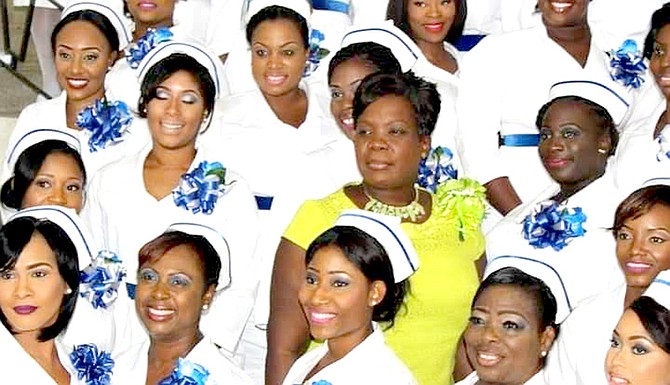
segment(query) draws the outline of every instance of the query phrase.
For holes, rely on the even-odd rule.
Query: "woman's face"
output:
[[[299,300],[310,326],[311,335],[318,339],[326,339],[333,343],[349,343],[354,346],[365,338],[371,331],[372,312],[374,305],[380,302],[384,295],[385,287],[382,281],[369,282],[363,273],[351,262],[346,258],[338,247],[328,246],[317,251],[308,266],[304,282],[299,291]]]
[[[302,36],[298,27],[293,21],[282,19],[262,21],[254,30],[251,38],[252,72],[255,80],[262,93],[267,96],[282,96],[298,89],[306,63],[308,52],[304,46]]]
[[[616,252],[619,263],[626,276],[627,285],[632,287],[647,288],[659,273],[664,270],[670,269],[670,207],[660,204],[656,204],[646,213],[636,218],[632,218],[625,221],[621,229],[616,232]]]
[[[456,16],[456,0],[406,0],[407,14],[407,19],[413,39],[418,43],[422,43],[442,44],[450,30]]]
[[[127,7],[132,16],[135,23],[146,27],[147,28],[168,27],[172,25],[174,11],[176,0],[126,0]]]
[[[551,327],[540,330],[538,310],[533,298],[521,288],[509,285],[494,285],[483,291],[473,306],[469,323],[464,334],[467,355],[481,381],[488,383],[523,384],[542,368],[543,352],[548,352],[556,335]]]
[[[417,121],[413,107],[409,101],[403,97],[392,95],[387,95],[380,98],[369,105],[358,118],[354,142],[358,167],[366,184],[379,189],[391,189],[412,186],[416,180],[422,153],[427,152],[430,147],[430,137],[419,135]]]
[[[593,113],[589,107],[580,102],[564,100],[552,103],[543,119],[540,135],[539,153],[545,168],[553,179],[563,187],[574,185],[587,185],[602,175],[606,165],[608,154],[611,148],[611,142],[608,136],[602,133],[603,129],[596,123]],[[604,153],[598,152],[604,149]]]
[[[55,62],[58,83],[66,92],[69,101],[85,104],[90,104],[94,101],[104,96],[104,81],[107,70],[113,63],[116,58],[117,53],[112,51],[111,46],[102,32],[92,24],[86,21],[73,21],[64,26],[55,38]]]
[[[352,114],[353,110],[353,101],[355,93],[362,79],[378,70],[372,64],[355,57],[339,64],[333,71],[329,83],[331,98],[331,112],[335,119],[338,125],[349,138],[352,140],[355,132],[355,126]]]
[[[137,312],[142,322],[148,331],[152,339],[173,340],[195,335],[199,327],[199,322],[202,308],[204,304],[210,304],[214,293],[214,285],[209,288],[205,287],[203,268],[199,256],[189,245],[179,245],[167,251],[158,261],[144,263],[139,269],[135,303]]]
[[[608,380],[610,384],[651,385],[670,385],[670,379],[667,374],[670,367],[670,355],[661,348],[652,338],[642,324],[639,318],[633,310],[626,309],[612,335],[611,345],[606,357],[605,367]]]
[[[666,99],[670,99],[670,25],[667,25],[658,30],[654,44],[650,61],[650,68],[655,78],[657,84],[662,91]]]
[[[588,2],[591,0],[539,0],[538,3],[539,10],[541,11],[543,23],[548,27],[560,28],[587,25]]]
[[[78,214],[81,209],[84,201],[84,175],[77,162],[72,156],[63,153],[57,152],[48,155],[41,166],[32,182],[27,189],[22,202],[21,208],[25,208],[46,205],[55,205],[62,206],[74,209]]]
[[[156,95],[147,105],[147,118],[154,145],[169,149],[176,149],[195,145],[196,138],[206,114],[204,97],[202,93],[200,84],[194,75],[184,70],[180,70],[171,75],[157,87]]]
[[[68,290],[68,286],[60,274],[55,254],[41,234],[35,232],[20,254],[14,268],[0,273],[0,309],[15,332],[20,333],[38,333],[43,329],[52,325],[57,319],[64,296]]]

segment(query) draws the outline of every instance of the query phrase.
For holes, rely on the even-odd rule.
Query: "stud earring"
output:
[[[68,287],[65,292],[66,295],[68,295],[72,293],[72,289]]]
[[[209,309],[209,304],[206,303],[202,305],[202,310],[205,311]]]
[[[602,154],[604,154],[602,155],[607,154],[607,150],[605,149],[598,149],[598,153]]]
[[[543,358],[547,356],[547,352],[546,351],[542,351],[541,353],[541,357],[543,357]]]

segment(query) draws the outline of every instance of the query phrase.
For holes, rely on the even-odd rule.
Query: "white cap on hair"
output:
[[[419,57],[423,56],[420,49],[413,40],[401,30],[395,26],[391,20],[385,20],[387,21],[368,24],[358,24],[347,29],[341,43],[342,48],[355,43],[372,42],[385,46],[390,49],[400,65],[403,72],[407,72],[413,68]]]
[[[151,67],[173,54],[180,53],[190,56],[207,69],[215,84],[217,98],[221,96],[226,82],[223,72],[223,65],[219,57],[208,48],[196,40],[187,38],[176,38],[159,44],[146,54],[146,55],[141,61],[137,70],[138,77],[140,86]]]
[[[559,97],[568,96],[577,96],[591,101],[601,106],[607,110],[613,119],[615,125],[619,126],[623,121],[627,113],[631,103],[631,94],[610,81],[606,84],[591,80],[567,80],[556,83],[550,88],[549,99],[552,100]]]
[[[166,231],[179,231],[188,234],[202,236],[208,241],[217,253],[221,261],[221,269],[216,290],[220,290],[229,286],[231,282],[230,250],[228,243],[223,235],[215,229],[201,224],[185,222],[178,222],[170,225]]]
[[[643,295],[650,297],[670,311],[670,270],[666,270],[661,272],[660,272],[648,288]]]
[[[245,0],[244,9],[244,25],[248,24],[251,18],[260,11],[265,8],[272,6],[282,6],[290,9],[301,15],[307,22],[308,26],[310,26],[311,20],[311,15],[312,11],[310,2],[306,0]]]
[[[40,220],[49,220],[58,226],[64,231],[75,246],[78,256],[79,269],[81,270],[90,265],[98,250],[94,249],[94,244],[91,236],[83,222],[74,210],[63,206],[46,205],[32,207],[20,210],[9,218],[8,223],[18,218],[27,217],[31,217]]]
[[[419,267],[419,262],[417,254],[410,239],[401,228],[400,223],[400,218],[375,213],[363,210],[345,210],[340,215],[333,226],[350,226],[355,227],[376,239],[384,248],[391,262],[395,282],[398,283],[410,277]]]
[[[63,130],[53,129],[36,129],[26,133],[17,140],[13,147],[8,149],[7,166],[12,172],[20,155],[28,148],[38,143],[49,140],[58,140],[64,142],[78,152],[81,152],[79,139],[74,135]]]
[[[550,289],[557,302],[557,306],[556,323],[562,323],[572,310],[572,307],[563,281],[559,273],[551,266],[545,262],[529,258],[517,256],[499,256],[488,262],[484,276],[487,277],[494,272],[507,267],[514,267],[534,277],[543,281]]]
[[[107,18],[116,29],[119,41],[119,50],[125,49],[132,41],[132,36],[131,27],[133,23],[124,14],[122,1],[98,0],[70,0],[61,13],[61,19],[72,13],[83,10],[90,10],[98,12]]]

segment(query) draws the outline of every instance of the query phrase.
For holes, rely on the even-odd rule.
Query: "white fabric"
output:
[[[219,351],[213,341],[205,335],[202,340],[197,343],[187,355],[183,358],[195,364],[202,366],[209,372],[209,376],[206,385],[212,384],[223,385],[221,384],[242,385],[252,385],[253,383],[243,371],[230,359]],[[136,346],[125,355],[119,358],[118,363],[118,370],[116,367],[113,384],[142,384],[146,383],[148,360],[148,354],[150,346],[150,342],[146,341]]]
[[[244,16],[245,24],[247,24],[253,16],[263,9],[267,7],[276,5],[291,9],[302,16],[309,24],[311,19],[311,15],[312,11],[310,2],[306,0],[246,0],[245,3]]]
[[[652,283],[647,289],[644,293],[644,296],[650,297],[656,301],[659,304],[669,310],[670,310],[670,270],[666,270],[659,273]]]
[[[417,62],[420,52],[420,48],[415,44],[413,40],[398,28],[394,26],[392,20],[387,20],[382,22],[362,24],[357,24],[347,29],[341,41],[341,47],[345,47],[355,43],[374,42],[390,49],[396,59],[399,63],[403,72],[411,70]]]
[[[323,381],[333,385],[366,385],[371,384],[410,385],[417,384],[410,371],[385,343],[383,332],[376,326],[374,332],[353,349],[345,356],[322,369],[311,377],[305,378],[309,373],[328,352],[327,342],[323,345],[306,353],[297,360],[292,366],[283,382],[283,385],[308,384],[315,384]]]
[[[388,0],[377,0],[373,1],[367,0],[351,0],[351,4],[353,20],[353,25],[374,22],[379,22],[386,19],[386,12],[388,4]]]
[[[549,188],[535,199],[514,209],[487,234],[486,256],[489,261],[498,256],[510,255],[533,258],[551,265],[560,275],[565,285],[572,310],[584,300],[623,282],[624,277],[614,257],[615,243],[614,238],[608,229],[612,226],[615,210],[622,197],[615,190],[610,176],[606,174],[581,190],[567,200],[566,206],[570,208],[581,207],[586,217],[583,227],[586,231],[584,236],[572,238],[568,245],[558,252],[550,247],[539,249],[529,245],[528,241],[524,239],[522,232],[524,218],[531,213],[534,207],[540,202],[550,199],[559,192],[558,186]]]
[[[544,380],[544,374],[542,370],[541,370],[523,384],[526,385],[545,385],[549,384]],[[476,372],[472,372],[472,373],[462,380],[456,383],[456,385],[477,385],[479,380]]]
[[[566,384],[581,385],[604,385],[608,384],[604,368],[605,358],[609,349],[612,332],[619,320],[624,309],[624,302],[626,290],[626,285],[622,284],[603,292],[578,306],[561,325],[559,334],[549,353],[545,368],[545,377],[549,385],[562,385]],[[611,254],[611,259],[615,260],[615,254]]]
[[[234,45],[235,38],[245,40],[241,33],[244,28],[241,11],[245,0],[210,0],[211,6],[209,21],[207,24],[206,41],[208,46],[219,56],[229,53]],[[202,14],[193,16],[196,23],[202,23]]]
[[[230,245],[232,284],[225,290],[217,294],[209,310],[201,321],[202,329],[222,348],[234,353],[246,321],[252,309],[258,278],[252,275],[255,268],[253,258],[258,232],[258,226],[255,203],[246,183],[239,175],[229,169],[226,162],[222,162],[227,169],[225,184],[231,184],[224,195],[217,200],[214,212],[210,215],[195,214],[175,205],[171,193],[158,201],[146,191],[143,175],[143,165],[152,146],[147,146],[137,154],[119,161],[101,170],[91,183],[89,190],[89,202],[81,215],[88,221],[96,239],[106,248],[117,253],[128,268],[128,282],[135,283],[138,266],[137,252],[146,243],[164,232],[170,224],[181,221],[198,223],[212,227],[225,236]],[[219,156],[200,148],[189,170],[193,170],[203,161],[213,162],[223,160]]]
[[[35,129],[28,132],[15,143],[13,148],[7,148],[7,165],[10,170],[13,170],[20,155],[28,148],[38,143],[48,140],[58,140],[64,142],[79,153],[81,153],[81,145],[78,137],[74,134],[63,130],[46,128],[42,129]]]
[[[119,49],[122,50],[132,41],[132,34],[131,27],[133,22],[124,15],[123,8],[124,2],[119,0],[69,0],[61,13],[61,19],[74,12],[89,9],[97,12],[105,16],[112,24],[117,31],[119,42]]]
[[[622,88],[612,89],[613,84],[606,85],[593,80],[570,79],[562,81],[553,85],[550,89],[549,100],[565,96],[578,96],[596,103],[607,110],[611,116],[615,125],[619,126],[624,119],[632,103],[632,95]]]

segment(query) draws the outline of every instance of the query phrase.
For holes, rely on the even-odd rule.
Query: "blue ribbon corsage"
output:
[[[306,77],[312,74],[317,69],[319,65],[321,60],[328,55],[330,51],[324,48],[321,48],[320,45],[325,39],[325,35],[319,30],[313,29],[310,34],[309,43],[309,51],[306,65],[304,70],[303,77]]]
[[[177,364],[173,372],[166,378],[161,381],[158,385],[206,385],[209,375],[209,371],[201,365],[191,362],[182,358],[178,358]]]
[[[134,69],[138,68],[141,61],[151,50],[159,44],[166,41],[170,41],[174,35],[167,27],[155,28],[150,28],[144,36],[139,39],[136,43],[131,46],[126,54],[126,58],[130,67]]]
[[[109,385],[111,380],[111,375],[114,365],[114,361],[109,353],[103,351],[99,351],[96,345],[92,344],[77,345],[70,355],[70,359],[76,371],[79,380],[84,380],[87,385]]]
[[[610,74],[612,79],[627,87],[635,88],[639,88],[644,81],[643,75],[647,68],[641,51],[639,50],[635,41],[631,39],[627,39],[622,43],[621,47],[616,50],[612,50],[607,54],[610,58]]]
[[[423,158],[419,166],[418,179],[417,183],[422,187],[434,193],[439,185],[451,179],[458,179],[458,173],[453,164],[453,153],[449,148],[439,146],[431,149],[427,156]]]
[[[523,222],[523,235],[530,245],[536,248],[541,248],[552,247],[555,251],[559,251],[565,247],[572,238],[580,237],[584,235],[586,231],[582,226],[587,218],[580,207],[568,208],[564,206],[559,206],[555,201],[546,201],[541,203],[533,209],[533,212],[526,217]]]
[[[82,129],[90,132],[91,136],[88,142],[91,153],[100,149],[104,149],[111,143],[121,142],[123,135],[127,130],[133,119],[128,107],[124,102],[120,101],[109,102],[105,100],[97,100],[94,104],[87,107],[80,111],[77,117],[75,124]]]
[[[332,383],[328,381],[324,380],[318,380],[320,381],[316,381],[312,382],[312,385],[332,385]]]
[[[94,309],[102,308],[105,309],[112,305],[118,296],[118,289],[126,275],[125,268],[117,255],[110,251],[103,250],[99,252],[90,265],[80,272],[80,296],[90,302]]]
[[[661,162],[662,161],[667,161],[670,157],[670,126],[665,126],[660,133],[656,139],[656,143],[658,144],[657,161]]]
[[[219,162],[208,163],[207,161],[203,161],[192,171],[183,175],[177,188],[172,191],[173,198],[176,205],[185,209],[191,211],[195,214],[201,212],[205,214],[210,214],[213,212],[217,199],[225,194],[227,185],[224,185],[226,170]]]

